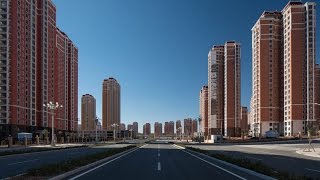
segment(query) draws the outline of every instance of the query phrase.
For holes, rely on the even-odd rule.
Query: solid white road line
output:
[[[130,151],[122,155],[115,158],[100,165],[93,168],[78,175],[74,177],[69,179],[70,180],[74,180],[88,173],[97,169],[110,163],[116,160],[121,158],[122,157],[135,151],[148,145],[149,144],[146,144],[132,151]]]
[[[247,180],[247,179],[236,174],[232,172],[217,165],[210,162],[195,155],[191,153],[180,148],[180,150],[200,160],[202,160],[202,161],[207,163],[217,168],[230,174],[234,176],[240,178],[238,179],[246,180]],[[175,145],[174,147],[176,147]]]
[[[31,159],[33,160],[28,160],[19,162],[13,163],[8,164],[9,166],[23,163],[31,162],[39,160],[40,159]]]
[[[307,168],[304,168],[307,170],[316,172],[320,173],[320,170],[311,169]]]
[[[158,171],[161,171],[161,165],[159,161],[158,164]]]

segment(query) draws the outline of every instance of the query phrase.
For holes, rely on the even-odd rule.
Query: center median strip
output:
[[[21,178],[26,179],[41,178],[54,180],[66,178],[85,170],[91,168],[107,161],[109,161],[118,157],[119,156],[123,156],[132,152],[138,149],[139,147],[130,145],[132,146],[130,146],[125,147],[121,148],[114,148],[106,150],[106,151],[89,155],[80,157],[75,159],[66,160],[59,163],[45,165],[41,167],[36,169],[28,170],[28,172],[22,176],[18,177]]]

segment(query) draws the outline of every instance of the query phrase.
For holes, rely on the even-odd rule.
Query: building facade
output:
[[[177,120],[176,123],[176,133],[177,135],[181,135],[183,131],[182,129],[181,120]]]
[[[208,58],[208,129],[205,131],[208,131],[209,135],[214,134],[222,134],[224,130],[224,76],[225,78],[224,71],[224,65],[225,67],[224,60],[225,62],[224,53],[224,46],[215,46],[209,51]]]
[[[200,121],[201,119],[199,126],[200,126],[200,130],[203,134],[204,132],[204,136],[208,136],[208,86],[203,86],[201,90],[200,91],[199,100],[200,104],[199,108],[200,107],[199,113],[200,115]]]
[[[249,129],[248,122],[248,117],[249,115],[247,107],[241,107],[241,121],[240,126],[241,130],[241,134],[247,134]]]
[[[192,119],[190,118],[186,118],[188,119],[184,119],[184,129],[183,127],[184,131],[184,136],[189,137],[193,136],[192,127]]]
[[[104,130],[108,130],[109,131],[113,130],[113,129],[112,125],[115,124],[120,125],[121,121],[120,120],[120,86],[116,79],[112,78],[108,78],[103,81],[102,103],[102,125]]]
[[[135,135],[139,134],[138,133],[138,122],[133,122],[133,130]]]
[[[150,123],[147,123],[143,125],[143,132],[144,136],[149,136],[151,133],[151,127]]]
[[[86,95],[82,95],[81,102],[81,130],[95,130],[96,126],[95,128],[96,110],[96,100],[93,96],[89,94],[84,94]]]
[[[122,123],[120,125],[120,131],[125,131],[126,129],[125,125],[126,124]]]
[[[169,121],[171,122],[168,122],[167,128],[167,132],[165,134],[170,136],[174,136],[174,121]]]
[[[264,11],[252,29],[252,99],[252,107],[251,111],[254,118],[254,123],[256,133],[264,135],[267,131],[272,130],[278,131],[279,133],[283,132],[283,85],[282,56],[282,16],[281,12],[271,11]]]
[[[155,122],[154,127],[154,137],[156,138],[160,138],[158,137],[162,136],[162,124],[158,122]]]
[[[224,136],[240,136],[241,105],[240,80],[240,44],[236,42],[232,41],[225,42],[224,51],[224,59],[225,57],[224,66],[224,105]]]
[[[315,50],[316,12],[315,8],[316,4],[312,2],[308,2],[304,4],[301,2],[289,2],[282,11],[283,19],[283,40],[284,68],[284,136],[293,136],[302,133],[306,133],[307,129],[307,125],[311,125],[316,120],[315,113],[315,90],[314,92],[315,82],[314,80],[315,76],[314,72],[315,66]]]
[[[78,94],[78,86],[77,82],[78,74],[78,50],[69,38],[60,30],[56,27],[56,7],[51,0],[26,1],[8,0],[2,0],[0,5],[1,7],[1,14],[0,18],[1,26],[0,38],[1,42],[0,46],[1,50],[0,60],[1,64],[0,72],[1,76],[0,85],[1,94],[0,101],[0,137],[11,135],[14,136],[19,132],[38,132],[44,129],[51,130],[51,114],[43,105],[50,101],[54,102],[58,102],[64,106],[56,111],[56,115],[54,121],[55,131],[76,131],[78,127],[78,108],[77,104]],[[72,69],[72,77],[67,75]],[[68,91],[68,87],[72,87],[72,91]],[[70,48],[66,48],[66,41]]]

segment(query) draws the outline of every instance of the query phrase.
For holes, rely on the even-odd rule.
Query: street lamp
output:
[[[118,125],[119,127],[119,125],[115,123],[111,125],[114,129],[114,142],[116,139],[115,130]]]
[[[52,114],[52,138],[51,145],[54,146],[55,146],[54,131],[54,111],[59,108],[60,108],[64,107],[61,105],[60,106],[58,102],[54,103],[53,104],[50,100],[50,102],[46,104],[43,104],[43,106],[50,109]]]
[[[182,140],[182,136],[181,138],[182,134],[182,127],[177,128],[178,132],[179,130],[180,138],[180,142]]]
[[[132,134],[133,129],[132,128],[128,130],[131,132],[130,136],[131,134],[131,141],[132,139]]]
[[[97,132],[98,121],[99,123],[99,118],[97,117],[96,116],[95,121],[96,129],[95,127],[96,132],[95,130],[96,136],[95,140],[97,145],[98,141]]]

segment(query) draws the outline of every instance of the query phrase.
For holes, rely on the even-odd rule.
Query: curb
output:
[[[212,157],[205,154],[200,153],[195,151],[190,150],[178,145],[174,145],[177,147],[181,147],[178,149],[181,149],[187,151],[191,153],[194,153],[198,155],[201,155],[208,158],[216,161],[223,164],[231,167],[244,172],[251,175],[258,177],[262,179],[269,180],[276,180],[275,178],[265,175],[249,169],[244,168],[228,162]]]
[[[297,150],[296,153],[301,155],[311,157],[320,158],[320,155],[319,151],[318,154],[312,155],[314,154],[309,154],[302,151],[304,150]],[[317,153],[317,152],[315,152],[313,153]]]
[[[51,180],[58,180],[63,179],[69,176],[73,175],[86,169],[88,169],[99,164],[105,163],[104,162],[122,155],[129,152],[134,151],[140,148],[140,146],[139,146],[132,149],[127,150],[117,154],[107,157],[98,161],[96,161],[92,163],[79,167],[75,169],[62,174],[56,176],[48,179]]]

